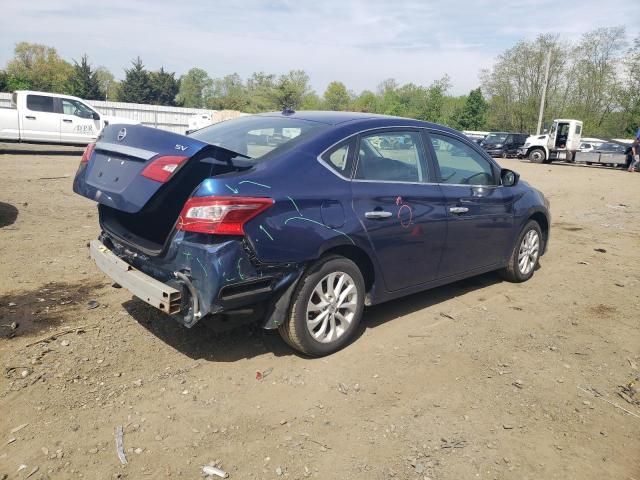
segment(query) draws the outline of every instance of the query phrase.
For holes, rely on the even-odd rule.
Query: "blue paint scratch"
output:
[[[356,244],[355,243],[351,237],[345,233],[339,230],[330,227],[320,222],[306,218],[302,217],[291,217],[284,221],[285,225],[289,222],[293,220],[300,220],[309,222],[322,226],[326,228],[342,235],[348,239],[354,246]]]
[[[195,257],[198,263],[202,268],[204,272],[206,278],[208,275],[205,267],[202,263],[198,257]]]
[[[243,183],[248,183],[265,188],[270,189],[271,187],[267,185],[251,181],[246,180],[238,183],[238,185],[245,184]]]
[[[286,197],[291,201],[298,213],[300,217],[305,217],[299,209],[296,203],[292,197],[288,196]]]
[[[235,194],[239,193],[239,190],[230,186],[227,184],[225,184],[226,187]]]
[[[244,277],[241,271],[240,267],[240,263],[242,259],[241,257],[239,260],[238,258],[237,266],[238,274],[241,280],[244,280]]]
[[[274,239],[270,233],[261,225],[259,227],[268,237],[272,242]]]

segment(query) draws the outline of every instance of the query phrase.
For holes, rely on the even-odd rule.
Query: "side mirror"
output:
[[[95,120],[100,120],[100,116],[97,112],[93,112],[92,118]]]
[[[509,187],[515,186],[519,180],[519,174],[511,170],[507,169],[502,169],[500,174],[502,186]]]

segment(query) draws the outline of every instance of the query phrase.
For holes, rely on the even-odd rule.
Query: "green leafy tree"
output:
[[[280,77],[277,82],[275,90],[276,106],[279,109],[299,109],[306,99],[311,93],[311,89],[309,85],[309,76],[302,70],[292,70],[287,74]]]
[[[373,92],[369,90],[365,90],[358,96],[354,99],[352,106],[355,111],[372,113],[376,113],[378,110],[378,98]]]
[[[212,81],[208,75],[204,70],[197,68],[193,68],[180,78],[179,90],[176,98],[177,104],[185,107],[196,108],[203,108],[205,105],[205,93],[212,87]]]
[[[489,106],[482,95],[481,88],[478,88],[471,91],[467,97],[464,104],[453,118],[453,127],[462,130],[479,130],[483,128],[485,124],[485,116]]]
[[[619,131],[630,137],[635,136],[640,124],[640,35],[633,40],[631,48],[629,48],[625,56],[623,78],[617,95],[621,110],[618,119],[617,131]]]
[[[69,80],[69,91],[71,94],[84,99],[91,100],[97,100],[103,98],[96,72],[90,66],[87,55],[86,54],[82,56],[80,64],[74,60],[73,72]]]
[[[98,84],[100,89],[101,95],[101,99],[108,100],[112,101],[118,98],[119,82],[115,80],[115,78],[111,72],[105,67],[100,66],[96,69],[95,73]]]
[[[166,72],[162,66],[159,71],[150,72],[149,77],[152,95],[151,103],[156,105],[175,106],[176,104],[176,97],[179,91],[179,82],[175,77],[175,73]]]
[[[59,93],[69,93],[69,80],[73,71],[73,67],[58,55],[56,49],[45,45],[25,42],[20,42],[15,46],[13,59],[9,61],[5,69],[8,79],[8,89],[29,89]]]
[[[239,75],[235,73],[222,78],[214,79],[212,85],[209,95],[206,102],[208,108],[219,110],[225,109],[232,110],[245,111],[250,103],[247,89]]]
[[[327,110],[344,111],[349,110],[351,99],[346,87],[342,82],[334,81],[329,84],[326,89],[323,96],[324,102],[324,106]]]
[[[254,113],[277,110],[276,76],[272,74],[267,74],[263,72],[255,72],[249,78],[246,83],[247,94],[249,99],[249,104],[246,111]]]
[[[149,72],[145,68],[141,59],[138,56],[132,63],[132,68],[125,70],[125,79],[121,82],[119,92],[118,99],[122,102],[147,104],[153,102],[153,91]]]
[[[4,70],[0,70],[0,92],[7,92],[8,90],[8,76]]]

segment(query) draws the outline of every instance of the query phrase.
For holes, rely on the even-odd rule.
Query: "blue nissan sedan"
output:
[[[522,282],[531,278],[549,241],[550,207],[542,193],[519,179],[519,175],[498,165],[477,145],[458,132],[439,125],[397,117],[341,112],[285,112],[246,116],[209,126],[186,136],[137,125],[108,125],[96,142],[87,146],[74,181],[75,192],[97,202],[102,234],[90,243],[90,255],[105,274],[136,296],[190,327],[208,314],[220,321],[237,311],[260,311],[264,329],[278,329],[286,343],[309,356],[323,356],[341,349],[354,337],[365,307],[497,269],[507,281]]]

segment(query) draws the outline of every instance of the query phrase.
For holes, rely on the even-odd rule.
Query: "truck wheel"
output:
[[[546,159],[546,156],[544,150],[539,148],[536,148],[531,150],[528,154],[528,158],[530,162],[535,163],[544,163]]]
[[[543,245],[543,241],[539,225],[535,220],[530,220],[522,230],[514,246],[507,265],[503,270],[499,271],[500,275],[506,280],[516,283],[527,281],[533,276],[535,270],[538,265],[539,258]]]
[[[312,265],[301,279],[293,295],[289,314],[279,331],[284,340],[295,349],[310,356],[323,356],[336,352],[348,344],[355,334],[363,312],[365,291],[364,280],[360,271],[354,262],[346,258],[334,255],[322,259]]]
[[[509,157],[508,156],[507,151],[503,150],[501,154],[501,158],[505,159]]]

